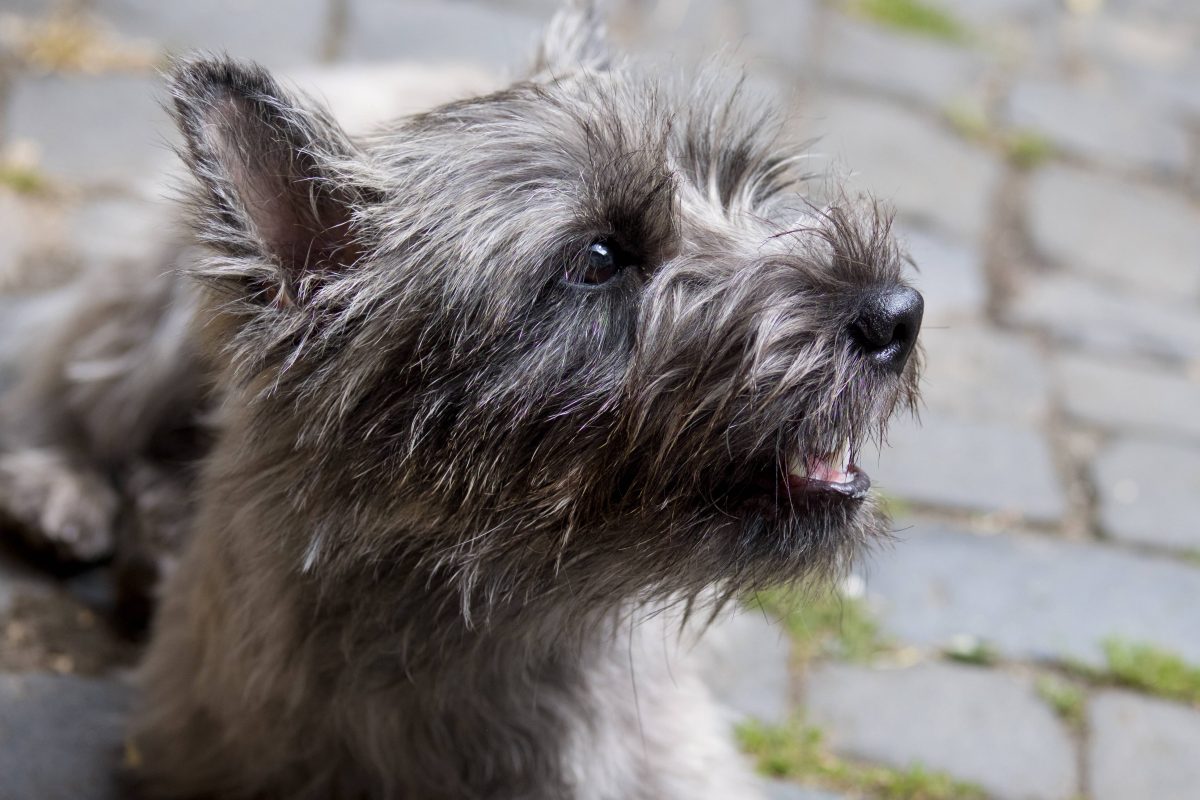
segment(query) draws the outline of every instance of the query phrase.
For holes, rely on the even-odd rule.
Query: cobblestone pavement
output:
[[[751,86],[783,98],[797,136],[818,136],[813,163],[893,202],[928,302],[924,340],[928,363],[922,424],[899,423],[878,465],[864,464],[897,511],[897,538],[864,561],[846,582],[829,632],[801,613],[785,631],[770,613],[748,612],[720,625],[702,651],[709,680],[752,751],[755,730],[821,738],[815,759],[760,758],[775,798],[988,796],[1003,799],[1185,800],[1200,797],[1200,560],[1200,4],[1191,0],[943,0],[930,12],[913,0],[616,0],[613,33],[630,47],[664,63],[689,64],[721,49],[750,65]],[[36,0],[0,0],[0,284],[44,283],[80,267],[154,257],[156,236],[169,219],[160,200],[173,168],[153,70],[162,52],[205,47],[257,58],[325,95],[351,126],[496,81],[499,70],[524,58],[555,0],[202,0],[87,0],[72,16]],[[0,566],[0,798],[86,797],[120,746],[119,720],[135,650],[107,631],[104,569],[52,579],[6,555]],[[429,96],[400,100],[386,92],[403,75],[418,75]],[[0,298],[0,327],[18,303]],[[850,621],[870,645],[849,641]]]

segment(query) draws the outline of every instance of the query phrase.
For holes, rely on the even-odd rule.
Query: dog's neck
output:
[[[306,547],[323,536],[328,548],[338,543],[312,506],[297,505],[279,461],[284,453],[255,453],[250,439],[227,431],[208,461],[189,569],[181,577],[199,599],[190,606],[205,617],[191,628],[206,635],[181,647],[222,663],[227,652],[244,651],[256,683],[258,714],[346,718],[344,725],[278,718],[279,742],[247,744],[283,766],[293,752],[312,747],[313,731],[369,731],[379,739],[361,743],[330,741],[327,747],[376,752],[383,742],[405,756],[391,756],[387,770],[407,786],[405,796],[458,797],[486,795],[488,786],[531,787],[528,797],[569,796],[570,772],[579,770],[592,737],[636,721],[638,710],[622,704],[634,671],[632,645],[645,610],[618,596],[597,603],[600,593],[553,582],[545,592],[494,603],[467,604],[453,583],[411,551],[407,558],[331,559],[329,550],[306,566]],[[288,711],[294,674],[314,676],[326,690],[308,691],[301,710]],[[233,682],[214,686],[213,705],[242,713],[223,693],[239,689]],[[661,630],[655,654],[662,654]]]

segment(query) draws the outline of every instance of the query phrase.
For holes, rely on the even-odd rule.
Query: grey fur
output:
[[[194,182],[188,215],[203,252],[151,292],[123,295],[137,341],[110,343],[114,351],[166,355],[91,381],[93,400],[47,405],[79,349],[114,311],[79,302],[76,327],[43,357],[55,379],[28,382],[14,418],[48,421],[9,449],[58,448],[88,471],[106,470],[143,529],[171,530],[190,519],[191,539],[165,593],[143,675],[145,696],[133,735],[142,758],[134,780],[148,798],[495,798],[605,800],[750,797],[752,790],[686,663],[687,621],[757,587],[829,575],[887,529],[872,500],[793,506],[756,484],[777,479],[784,452],[827,453],[848,438],[855,452],[882,433],[894,409],[915,403],[917,358],[899,376],[875,370],[856,353],[848,332],[863,290],[903,280],[887,217],[872,203],[849,199],[818,209],[800,199],[799,152],[781,143],[774,117],[710,74],[686,91],[662,83],[609,53],[589,5],[574,4],[552,24],[532,77],[500,92],[399,121],[355,142],[315,105],[289,95],[259,68],[216,58],[176,63],[169,83]],[[635,262],[600,287],[571,283],[594,240],[605,239]],[[115,398],[138,422],[113,429],[96,409]],[[182,452],[202,458],[199,479],[177,466]],[[162,457],[159,438],[183,430],[186,435]],[[664,661],[664,636],[679,658]],[[182,334],[178,313],[196,320]]]

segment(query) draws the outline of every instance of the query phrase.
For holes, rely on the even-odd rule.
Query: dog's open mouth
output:
[[[850,443],[846,439],[837,451],[818,455],[795,452],[787,454],[781,471],[783,488],[787,499],[796,504],[820,498],[834,498],[859,499],[865,497],[870,487],[870,480],[867,474],[852,463]]]
[[[730,493],[732,497],[748,501],[758,507],[768,507],[779,513],[857,503],[866,497],[872,484],[868,475],[853,463],[853,450],[846,440],[836,451],[814,454],[799,447],[759,466],[758,477],[740,485],[740,489]]]

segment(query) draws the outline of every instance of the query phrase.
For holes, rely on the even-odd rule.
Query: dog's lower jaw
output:
[[[327,604],[309,579],[279,558],[273,531],[294,522],[267,508],[211,504],[201,510],[191,548],[170,585],[144,671],[144,706],[132,739],[139,757],[132,778],[149,798],[447,798],[521,798],[525,800],[630,800],[750,797],[755,795],[703,689],[686,664],[688,647],[678,642],[678,629],[660,615],[642,624],[614,614],[588,632],[566,631],[557,638],[521,631],[460,628],[450,633],[426,619],[404,619],[417,610],[391,595],[387,585],[357,587],[360,604]],[[680,657],[667,666],[667,650]]]

